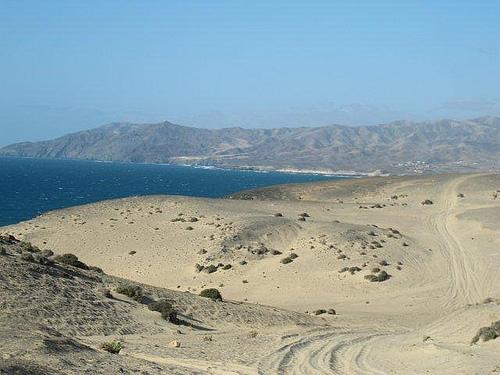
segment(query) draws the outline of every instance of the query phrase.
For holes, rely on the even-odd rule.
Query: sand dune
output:
[[[182,334],[182,348],[169,348],[164,344],[177,336],[171,325],[144,316],[144,308],[131,301],[133,308],[116,304],[131,317],[111,325],[110,332],[96,323],[95,333],[81,328],[74,332],[63,324],[29,315],[29,320],[59,330],[64,334],[74,333],[83,344],[95,347],[105,333],[120,333],[120,325],[139,327],[123,334],[127,346],[122,353],[125,360],[175,368],[179,371],[207,373],[350,374],[485,374],[500,370],[500,339],[469,345],[478,329],[500,319],[500,197],[500,174],[469,174],[408,177],[373,178],[281,186],[236,194],[230,199],[201,199],[172,196],[139,197],[109,201],[47,213],[35,219],[0,229],[0,233],[9,234],[57,253],[73,253],[86,263],[101,267],[109,276],[102,276],[105,283],[116,283],[114,276],[150,285],[151,296],[167,295],[186,316],[209,328],[214,341],[201,341],[207,333],[193,328]],[[201,289],[216,287],[229,302],[217,303],[195,296]],[[317,309],[335,309],[336,314],[313,315]],[[247,332],[257,330],[258,336],[249,340]],[[385,273],[378,281],[369,281]],[[42,302],[34,299],[33,307]]]

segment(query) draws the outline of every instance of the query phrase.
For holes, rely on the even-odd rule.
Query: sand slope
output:
[[[47,213],[38,218],[0,230],[58,252],[72,252],[88,263],[101,267],[110,274],[159,287],[196,293],[206,287],[217,287],[228,299],[252,302],[302,312],[334,308],[338,315],[320,315],[323,323],[307,328],[296,327],[291,330],[269,316],[260,317],[269,324],[251,323],[269,335],[265,350],[257,345],[247,345],[245,352],[253,359],[240,357],[241,368],[231,370],[242,373],[310,373],[365,374],[406,373],[473,374],[492,373],[500,364],[500,340],[470,346],[470,341],[478,329],[500,319],[500,306],[494,301],[500,298],[500,197],[500,174],[472,174],[361,179],[275,187],[233,195],[235,199],[217,200],[164,196],[122,199]],[[205,366],[206,362],[221,363],[235,362],[216,349],[210,356],[195,351],[183,351],[196,368]],[[159,363],[175,363],[168,353],[158,355],[139,351],[144,339],[137,338],[135,357]],[[216,328],[228,333],[227,345],[233,345],[229,338],[239,325],[229,318]],[[374,268],[386,271],[390,278],[382,282],[370,282],[364,276],[379,273]],[[298,256],[286,265],[281,262],[293,253]],[[215,272],[204,272],[212,264]],[[421,204],[430,199],[432,204]]]

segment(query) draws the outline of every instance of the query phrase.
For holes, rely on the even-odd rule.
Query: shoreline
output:
[[[34,218],[41,214],[55,210],[99,202],[105,200],[137,196],[168,195],[207,198],[224,198],[232,194],[252,189],[278,185],[345,178],[354,178],[358,176],[348,176],[305,173],[279,172],[250,169],[234,169],[207,166],[149,163],[136,163],[70,159],[19,157],[0,157],[0,164],[5,166],[4,171],[22,186],[18,189],[2,185],[6,189],[5,203],[0,214],[0,226],[11,225]],[[89,174],[92,181],[76,184],[72,182],[75,176],[65,172],[74,169],[87,173],[96,169],[96,180]],[[32,193],[37,181],[44,180],[44,199],[37,198]],[[45,165],[48,175],[41,175],[34,170]],[[116,176],[111,179],[103,178],[110,184],[103,184],[98,177],[108,175]],[[26,194],[30,204],[20,205],[22,194]],[[203,173],[203,169],[214,170]],[[206,184],[198,182],[201,178]],[[131,182],[126,184],[124,178]]]
[[[42,158],[23,156],[0,156],[0,158],[11,159],[23,159],[40,160],[63,161],[92,162],[98,163],[121,164],[142,165],[165,166],[192,167],[191,168],[211,170],[240,171],[245,171],[261,173],[303,174],[304,175],[315,175],[350,178],[358,178],[376,176],[391,176],[391,174],[378,171],[369,172],[347,171],[339,170],[341,171],[319,169],[319,170],[312,169],[290,168],[276,168],[268,166],[248,166],[244,165],[238,166],[228,166],[208,165],[198,164],[176,163],[133,162],[129,161],[107,160],[84,159],[72,158]]]

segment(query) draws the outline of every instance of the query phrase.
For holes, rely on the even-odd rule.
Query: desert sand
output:
[[[50,212],[28,221],[0,229],[0,234],[10,235],[57,254],[72,253],[87,264],[103,268],[105,275],[69,268],[62,273],[73,272],[71,279],[46,270],[47,266],[25,262],[11,249],[2,257],[0,348],[10,370],[19,362],[27,369],[38,364],[55,373],[133,373],[286,374],[485,374],[500,372],[500,339],[470,344],[479,329],[500,320],[500,174],[489,173],[404,177],[377,177],[280,186],[239,193],[228,199],[206,199],[175,196],[137,197],[108,201]],[[180,326],[168,323],[141,303],[117,293],[115,288],[126,279],[141,285],[153,299],[168,298],[187,323]],[[100,349],[101,342],[122,339],[125,348],[116,356]],[[196,295],[204,288],[218,288],[225,301],[217,302]],[[98,291],[102,286],[111,289],[112,298],[103,297]],[[40,344],[50,341],[59,343],[51,349]],[[180,341],[180,347],[168,346],[174,340]]]

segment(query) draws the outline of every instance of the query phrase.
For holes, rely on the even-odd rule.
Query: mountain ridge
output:
[[[50,140],[35,142],[22,142],[0,148],[0,156],[76,159],[146,163],[169,163],[241,168],[340,171],[353,171],[368,173],[377,170],[395,174],[489,170],[496,169],[500,162],[500,117],[481,117],[469,120],[445,120],[421,122],[397,121],[385,124],[354,127],[333,124],[319,127],[291,127],[256,129],[236,127],[217,129],[194,128],[168,122],[139,124],[115,122],[95,128],[69,134]]]

